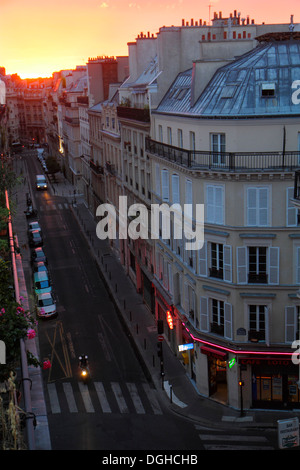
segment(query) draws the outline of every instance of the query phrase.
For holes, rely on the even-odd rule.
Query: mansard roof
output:
[[[179,74],[158,107],[156,111],[165,113],[180,114],[192,117],[215,118],[238,118],[286,116],[300,115],[300,105],[295,105],[292,100],[293,89],[292,85],[296,80],[300,80],[300,41],[294,38],[288,40],[272,38],[269,37],[267,41],[262,41],[257,47],[219,68],[194,104],[192,105],[193,82],[192,69],[186,71]]]

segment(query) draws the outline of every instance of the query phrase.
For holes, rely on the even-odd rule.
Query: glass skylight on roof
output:
[[[237,87],[237,85],[225,85],[221,93],[221,98],[232,98],[234,95],[236,91]]]

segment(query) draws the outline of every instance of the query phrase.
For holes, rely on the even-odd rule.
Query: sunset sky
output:
[[[290,14],[294,14],[294,22],[300,22],[300,0],[148,0],[0,0],[1,37],[0,42],[0,66],[5,66],[7,74],[17,73],[23,78],[40,77],[50,77],[54,71],[71,68],[85,64],[89,57],[127,55],[128,51],[127,43],[134,40],[140,32],[156,34],[161,26],[181,25],[182,18],[189,22],[192,17],[196,20],[201,19],[208,22],[214,11],[222,11],[224,18],[236,9],[244,18],[248,15],[258,23],[290,23]]]

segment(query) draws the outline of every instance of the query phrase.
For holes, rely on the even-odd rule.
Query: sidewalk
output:
[[[164,375],[164,382],[162,382],[159,359],[157,355],[157,332],[155,318],[144,304],[141,296],[136,290],[121,264],[109,246],[108,241],[99,240],[96,234],[96,223],[92,215],[84,203],[80,195],[76,195],[76,203],[74,203],[73,186],[65,180],[55,184],[53,194],[60,195],[72,195],[72,209],[83,235],[90,246],[99,267],[99,272],[116,307],[121,319],[128,331],[132,344],[141,360],[146,376],[161,394],[171,410],[179,415],[187,417],[206,426],[231,428],[233,424],[244,427],[277,428],[277,420],[285,419],[300,416],[300,411],[260,410],[244,410],[242,416],[240,411],[231,408],[199,394],[180,361],[173,353],[167,343],[163,340]]]

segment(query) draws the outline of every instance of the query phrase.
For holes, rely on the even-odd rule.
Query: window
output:
[[[211,266],[209,272],[210,270],[210,277],[214,277],[216,278],[223,279],[223,245],[221,244],[216,243],[212,243],[210,244],[211,248]]]
[[[196,321],[198,325],[196,314],[196,295],[194,289],[187,283],[186,282],[184,286],[185,292],[184,291],[185,299],[185,309],[186,313],[190,319],[194,322]]]
[[[249,323],[248,340],[254,342],[265,341],[266,335],[266,315],[265,317],[267,306],[265,305],[249,305]]]
[[[212,163],[216,165],[223,164],[225,164],[225,155],[221,155],[224,154],[226,150],[225,147],[225,134],[211,134],[211,150],[213,154],[212,157]]]
[[[219,224],[224,225],[224,187],[216,185],[206,185],[206,199],[205,212],[206,210],[205,218],[207,223]]]
[[[192,181],[187,179],[186,181],[185,188],[185,203],[187,206],[185,209],[185,213],[188,218],[191,219],[192,219],[193,213],[193,202],[192,185]]]
[[[211,332],[214,333],[224,336],[224,301],[216,300],[217,299],[212,299],[212,315]]]
[[[183,148],[183,136],[182,129],[178,129],[178,146],[179,148]]]
[[[248,279],[248,283],[267,283],[267,247],[249,247],[249,262]]]
[[[159,125],[158,128],[158,134],[159,142],[163,142],[163,132],[162,125]]]
[[[279,285],[279,259],[280,251],[279,247],[253,246],[248,247],[244,246],[242,247],[237,247],[237,280],[238,284],[256,283],[260,284]]]
[[[165,202],[169,202],[169,174],[168,170],[164,169],[163,169],[161,173],[162,175],[162,201]]]
[[[247,226],[269,226],[269,188],[265,187],[248,187],[247,190]]]
[[[275,95],[275,83],[266,83],[261,85],[261,96],[264,97],[274,97]]]
[[[179,175],[176,174],[172,174],[172,204],[180,204],[180,196],[179,179]]]
[[[192,153],[192,161],[196,160],[195,159],[196,142],[195,141],[195,132],[191,131],[190,132],[190,149]]]
[[[172,145],[172,129],[169,127],[167,127],[167,134],[168,142],[166,142],[170,145]]]

